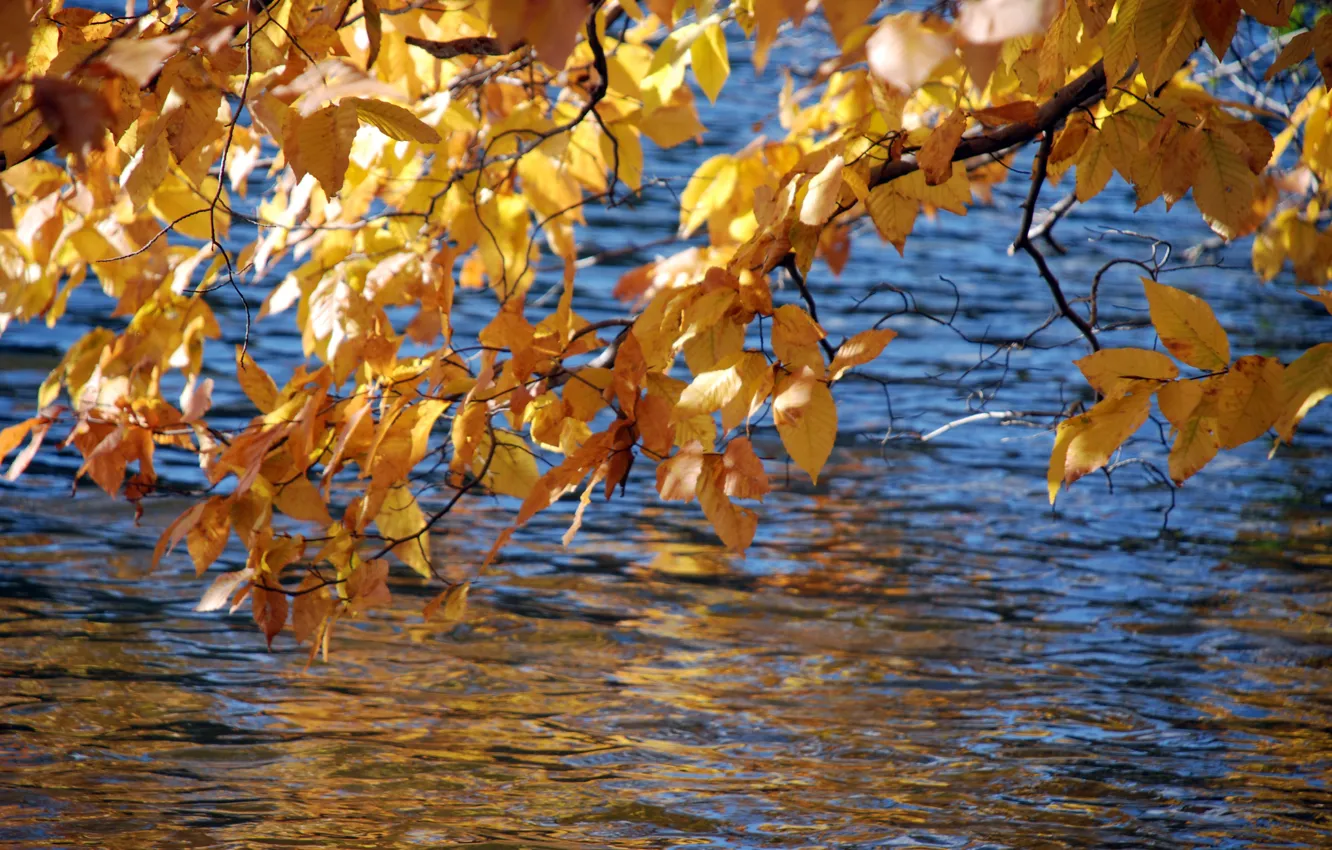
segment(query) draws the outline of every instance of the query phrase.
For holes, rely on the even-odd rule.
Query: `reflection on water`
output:
[[[956,847],[1327,846],[1332,839],[1332,574],[1325,569],[1332,535],[1313,504],[1248,504],[1244,531],[1228,542],[1181,531],[1096,542],[1094,528],[1011,505],[1000,487],[965,504],[923,507],[940,471],[896,481],[901,504],[855,498],[882,466],[814,498],[811,521],[781,524],[811,511],[808,494],[778,494],[769,509],[770,535],[745,562],[719,554],[686,510],[646,505],[638,532],[592,527],[579,550],[548,546],[537,533],[504,571],[478,586],[469,622],[453,628],[423,624],[409,613],[429,592],[402,579],[393,610],[343,630],[333,664],[300,672],[304,653],[284,636],[270,655],[246,618],[192,614],[197,582],[185,572],[146,580],[134,573],[152,536],[121,527],[113,514],[98,535],[80,537],[73,506],[41,520],[12,508],[0,517],[0,671],[5,679],[0,706],[0,839],[29,847],[479,846],[490,847]],[[1120,494],[1121,507],[1147,513],[1159,493]],[[1207,527],[1206,512],[1182,510],[1180,528]]]

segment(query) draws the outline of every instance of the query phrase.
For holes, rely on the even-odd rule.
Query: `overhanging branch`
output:
[[[953,161],[963,161],[974,157],[998,153],[1027,143],[1042,133],[1051,132],[1075,110],[1095,103],[1106,97],[1107,85],[1103,63],[1098,61],[1088,71],[1061,89],[1041,107],[1033,121],[1006,125],[997,129],[964,139],[959,143],[953,156]],[[869,183],[871,188],[885,184],[918,170],[919,166],[914,155],[907,155],[900,159],[884,163],[872,171]]]

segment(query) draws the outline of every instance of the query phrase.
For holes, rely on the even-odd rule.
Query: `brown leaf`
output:
[[[308,572],[298,587],[292,601],[292,624],[294,636],[298,643],[304,643],[307,638],[315,637],[318,629],[332,609],[333,603],[329,596],[324,580],[316,573]]]
[[[354,608],[362,611],[386,605],[391,601],[391,595],[387,586],[388,564],[387,560],[381,558],[360,563],[348,578],[344,586],[345,597]]]
[[[105,99],[98,93],[66,80],[43,76],[33,83],[34,104],[62,154],[73,155],[82,167],[86,155],[104,140],[110,114]]]
[[[917,155],[917,161],[925,177],[926,185],[936,186],[948,181],[952,176],[953,171],[952,162],[954,154],[966,128],[967,118],[966,112],[960,108],[955,110],[935,127]]]
[[[266,637],[267,645],[271,649],[273,639],[285,626],[289,611],[289,606],[286,594],[280,590],[275,590],[256,583],[252,589],[252,608],[254,620]],[[276,582],[269,575],[265,580]]]

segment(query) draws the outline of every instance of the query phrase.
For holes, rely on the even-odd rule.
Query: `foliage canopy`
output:
[[[37,415],[0,433],[12,481],[60,424],[85,461],[77,474],[136,503],[157,487],[156,451],[194,452],[212,488],[165,529],[153,561],[182,543],[203,576],[235,533],[249,554],[245,569],[221,574],[202,596],[201,611],[248,603],[269,642],[286,627],[325,652],[337,618],[387,602],[388,555],[444,585],[425,616],[461,617],[470,577],[441,574],[431,554],[440,521],[467,493],[492,491],[521,501],[482,570],[519,528],[571,490],[582,494],[566,545],[599,486],[609,499],[637,463],[653,465],[661,499],[696,501],[724,544],[741,552],[752,542],[769,481],[748,429],[768,418],[793,462],[816,481],[833,449],[838,419],[833,387],[850,370],[879,358],[896,334],[880,321],[835,344],[820,325],[806,275],[842,270],[852,220],[868,218],[884,240],[905,253],[919,214],[964,214],[1004,178],[1019,149],[1035,144],[1030,189],[1013,245],[1092,353],[1076,362],[1099,401],[1059,422],[1049,466],[1049,494],[1104,466],[1157,406],[1172,428],[1168,477],[1182,483],[1219,453],[1273,433],[1287,443],[1310,408],[1332,391],[1332,343],[1317,344],[1292,362],[1234,351],[1207,302],[1144,272],[1142,298],[1164,350],[1103,347],[1095,293],[1070,299],[1044,257],[1036,214],[1042,187],[1073,173],[1067,206],[1093,198],[1118,174],[1144,204],[1187,196],[1221,240],[1253,235],[1253,269],[1270,281],[1289,263],[1309,295],[1332,310],[1332,243],[1325,213],[1332,170],[1332,20],[1282,0],[959,0],[919,13],[868,0],[493,0],[158,0],[120,17],[50,1],[21,0],[0,7],[0,332],[12,322],[60,322],[71,292],[90,275],[113,302],[120,329],[94,329],[71,347],[39,392]],[[707,236],[620,279],[625,318],[589,323],[574,310],[587,204],[616,208],[649,185],[644,148],[686,145],[704,134],[692,85],[713,102],[732,93],[730,54],[744,48],[761,71],[782,32],[827,25],[829,54],[798,90],[790,73],[776,107],[784,137],[762,138],[702,163],[679,195],[679,238]],[[212,380],[202,377],[204,342],[222,334],[209,300],[233,296],[246,305],[260,291],[255,321],[296,321],[308,360],[281,386],[239,345],[235,374],[259,414],[242,430],[210,426]],[[473,340],[455,336],[452,309],[460,290],[490,290],[491,319]],[[428,462],[452,495],[428,513],[410,474]],[[553,310],[529,297],[542,258],[564,269]],[[1262,34],[1253,54],[1230,51],[1237,30]],[[790,277],[797,296],[773,299],[773,276]],[[1273,78],[1302,93],[1291,100],[1271,96]],[[185,379],[178,397],[161,389],[172,372]],[[260,172],[260,198],[245,197]]]

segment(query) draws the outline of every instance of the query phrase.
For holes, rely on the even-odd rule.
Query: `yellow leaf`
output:
[[[1286,367],[1282,384],[1281,412],[1275,424],[1282,441],[1289,443],[1293,438],[1294,429],[1315,405],[1332,393],[1332,343],[1322,343],[1311,348]]]
[[[1196,415],[1185,422],[1176,435],[1169,454],[1168,468],[1171,479],[1178,486],[1205,466],[1217,453],[1220,444],[1216,431],[1216,419],[1210,416]]]
[[[399,540],[391,552],[426,579],[431,577],[430,543],[429,532],[425,530],[425,517],[414,495],[406,485],[398,485],[389,490],[375,518],[375,522],[381,535],[389,542]]]
[[[703,162],[691,177],[680,197],[681,222],[680,235],[685,238],[707,221],[714,211],[729,204],[734,194],[738,177],[738,170],[734,158],[722,153]]]
[[[878,0],[835,0],[837,1],[823,4],[823,12],[834,38],[838,45],[844,46],[847,39],[854,30],[864,24],[878,4]]]
[[[1147,278],[1142,278],[1152,322],[1163,344],[1176,358],[1189,365],[1205,371],[1220,371],[1229,365],[1230,352],[1228,337],[1208,304],[1198,297],[1179,289],[1154,282]]]
[[[245,394],[260,411],[267,414],[276,408],[278,400],[278,390],[274,381],[253,359],[243,347],[237,346],[236,352],[237,370],[237,379]]]
[[[1274,424],[1281,412],[1284,367],[1277,358],[1249,355],[1236,360],[1227,373],[1220,378],[1215,403],[1218,424],[1217,433],[1222,447],[1232,449],[1261,436]]]
[[[1163,414],[1175,429],[1183,428],[1202,399],[1205,382],[1190,380],[1180,380],[1167,384],[1157,392],[1158,404]]]
[[[270,650],[272,641],[285,625],[288,616],[289,608],[287,597],[280,589],[269,589],[256,583],[252,590],[251,596],[253,609],[253,619],[265,636]],[[267,581],[275,581],[274,577],[269,577]]]
[[[1077,201],[1086,202],[1101,192],[1105,187],[1113,173],[1113,165],[1104,142],[1102,133],[1096,132],[1090,135],[1084,143],[1078,156],[1075,189]]]
[[[1086,420],[1069,441],[1064,467],[1064,483],[1068,485],[1087,474],[1103,467],[1122,443],[1135,433],[1147,417],[1151,397],[1150,393],[1140,393],[1115,399],[1107,399],[1095,405],[1079,418]]]
[[[955,110],[934,128],[917,155],[917,161],[925,177],[926,183],[932,187],[941,184],[951,179],[953,156],[966,128],[967,120],[966,112],[960,108]]]
[[[743,382],[742,377],[734,363],[723,368],[702,372],[682,392],[680,398],[671,415],[671,422],[678,422],[698,415],[711,414],[727,405],[741,389]]]
[[[303,474],[299,474],[287,481],[283,482],[274,498],[274,506],[284,514],[293,518],[322,525],[329,525],[332,521],[325,503],[314,484]]]
[[[1059,489],[1065,482],[1068,448],[1074,438],[1089,425],[1088,417],[1084,414],[1059,422],[1056,431],[1056,438],[1051,454],[1047,475],[1048,496],[1051,506],[1055,503]]]
[[[917,200],[902,195],[893,188],[891,184],[876,187],[869,192],[867,204],[871,217],[881,238],[895,246],[900,255],[904,255],[906,237],[912,233],[920,205]]]
[[[835,357],[829,368],[829,377],[832,382],[838,380],[848,369],[871,362],[880,355],[888,343],[896,337],[897,333],[889,329],[870,329],[861,332],[846,340],[838,349]]]
[[[1248,150],[1237,150],[1230,135],[1214,130],[1199,129],[1198,148],[1199,164],[1194,178],[1193,195],[1196,205],[1213,230],[1227,240],[1238,238],[1251,232],[1261,221],[1251,214],[1256,178],[1247,161]]]
[[[741,390],[721,409],[722,431],[729,431],[759,411],[773,389],[773,369],[763,354],[755,352],[742,352],[740,361],[735,367],[742,380]]]
[[[1134,348],[1103,349],[1075,362],[1093,388],[1099,393],[1109,398],[1119,397],[1134,389],[1140,380],[1155,381],[1170,381],[1178,376],[1178,369],[1168,357],[1158,352]]]
[[[352,105],[359,121],[370,125],[391,138],[401,141],[413,141],[423,144],[435,144],[440,142],[440,137],[436,131],[407,109],[384,101],[360,98],[347,98],[340,103]]]
[[[496,429],[494,454],[491,454],[491,439],[489,430],[483,434],[480,445],[472,460],[474,474],[481,475],[482,468],[486,469],[482,482],[491,491],[522,499],[527,498],[540,475],[536,463],[534,452],[519,435]],[[485,466],[489,457],[489,468]]]
[[[170,167],[170,151],[165,136],[161,134],[156,134],[137,151],[126,167],[121,176],[121,183],[136,208],[143,208],[162,183]]]
[[[298,177],[311,173],[329,197],[336,195],[341,188],[347,172],[352,145],[358,126],[358,112],[349,102],[324,107],[307,116],[292,115],[282,149]]]
[[[788,304],[777,308],[773,315],[771,342],[774,354],[784,363],[793,363],[799,360],[804,350],[825,338],[826,334],[805,310],[795,305]]]
[[[809,182],[799,215],[799,221],[804,224],[819,227],[823,226],[835,211],[842,184],[843,156],[839,154],[830,158],[826,165]]]
[[[813,370],[806,366],[799,373],[788,375],[778,382],[773,405],[773,417],[784,447],[794,462],[809,474],[815,483],[834,446],[837,432],[837,415],[835,405],[828,387],[818,378]]]
[[[711,455],[705,458],[697,484],[697,496],[704,513],[725,545],[734,551],[744,552],[752,542],[757,528],[757,516],[752,510],[733,504],[724,492],[723,480],[725,473],[725,466],[722,457]]]
[[[711,102],[715,103],[718,96],[730,73],[730,67],[725,36],[721,24],[714,24],[706,27],[690,46],[691,63],[700,87]]]
[[[442,611],[441,620],[445,622],[455,622],[461,620],[465,614],[470,582],[465,582],[451,586],[430,601],[423,610],[423,618],[428,622],[432,620],[437,612]]]

